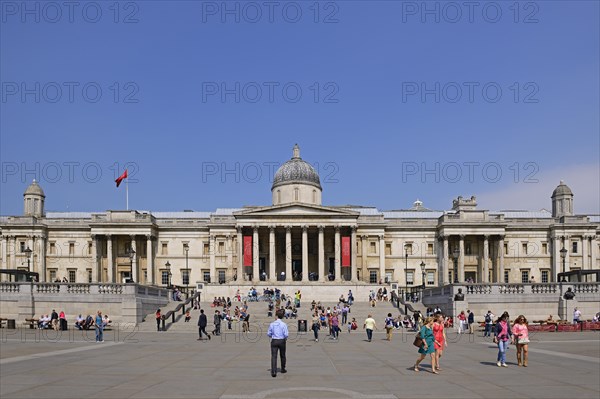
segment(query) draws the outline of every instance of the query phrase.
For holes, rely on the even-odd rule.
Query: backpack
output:
[[[485,321],[486,323],[490,323],[492,321],[491,316],[489,313],[485,315]]]
[[[393,324],[393,319],[389,317],[387,318],[386,318],[385,322],[386,327],[391,327]]]

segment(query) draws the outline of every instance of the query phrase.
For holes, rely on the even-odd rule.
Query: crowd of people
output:
[[[54,308],[50,314],[42,314],[37,320],[37,329],[52,329],[58,331],[67,329],[67,318],[64,311],[57,312]],[[79,330],[89,330],[96,327],[97,324],[95,318],[89,314],[85,317],[80,314],[75,318],[74,327]],[[104,328],[110,325],[112,321],[109,319],[108,315],[104,315],[100,322]]]

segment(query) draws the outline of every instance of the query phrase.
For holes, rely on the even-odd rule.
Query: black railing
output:
[[[162,316],[162,331],[167,331],[167,320],[171,319],[169,322],[169,326],[177,321],[176,319],[176,315],[180,310],[183,317],[186,312],[186,305],[192,303],[188,308],[192,307],[195,300],[199,300],[200,296],[200,292],[195,292],[190,296],[184,302],[179,304],[174,310],[169,311]]]

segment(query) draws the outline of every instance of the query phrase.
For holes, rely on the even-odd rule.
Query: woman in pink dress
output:
[[[434,343],[435,350],[436,366],[437,370],[441,370],[440,365],[440,359],[443,353],[444,347],[447,347],[447,343],[444,325],[445,320],[444,315],[440,313],[435,316],[435,320],[433,325]]]
[[[530,341],[528,335],[527,319],[523,315],[519,315],[515,321],[512,330],[513,335],[515,338],[517,353],[517,360],[519,366],[528,367],[528,345]]]

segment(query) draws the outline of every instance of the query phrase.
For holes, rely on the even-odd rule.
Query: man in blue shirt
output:
[[[270,324],[267,334],[271,339],[271,373],[272,377],[276,377],[277,373],[277,353],[280,352],[281,366],[281,373],[286,373],[286,341],[289,334],[287,325],[282,320],[284,316],[284,309],[278,309],[276,313],[277,319]]]

